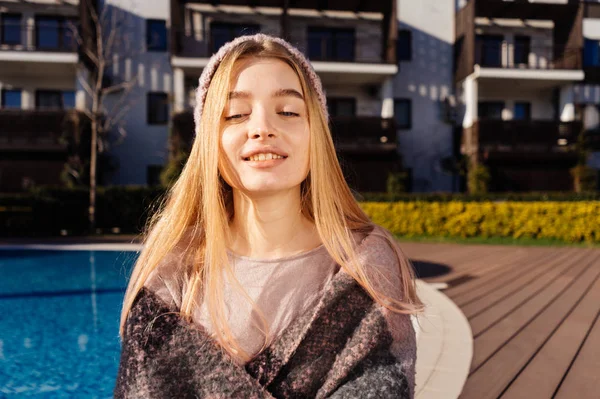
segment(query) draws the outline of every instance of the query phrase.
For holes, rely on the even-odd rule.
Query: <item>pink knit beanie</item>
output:
[[[299,50],[283,39],[260,33],[252,35],[241,36],[222,46],[210,59],[203,71],[199,79],[199,85],[196,91],[196,104],[194,112],[194,118],[196,126],[199,125],[204,104],[209,86],[212,79],[221,62],[230,51],[240,44],[252,40],[258,42],[269,40],[277,43],[285,47],[304,71],[308,79],[308,83],[312,85],[318,96],[319,101],[326,120],[328,120],[328,115],[326,103],[326,97],[323,91],[321,81],[308,60]]]

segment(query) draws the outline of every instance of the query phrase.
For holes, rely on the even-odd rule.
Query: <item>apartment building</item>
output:
[[[576,143],[585,119],[592,121],[600,98],[593,98],[586,83],[590,76],[584,65],[589,64],[593,43],[584,38],[584,31],[596,39],[595,21],[587,19],[595,5],[576,0],[531,1],[470,0],[460,2],[456,15],[455,70],[456,89],[462,101],[462,150],[471,160],[488,166],[491,174],[491,189],[496,191],[569,190],[573,187],[569,171],[578,161]],[[583,111],[586,100],[588,106],[586,119]]]
[[[77,78],[79,73],[77,48],[72,29],[79,21],[78,0],[53,1],[33,0],[29,1],[0,1],[0,191],[19,191],[33,184],[54,184],[59,182],[59,177],[66,161],[68,140],[78,135],[85,125],[85,119],[78,109],[82,109],[84,97]]]
[[[323,82],[328,99],[332,132],[345,173],[352,187],[360,191],[384,191],[388,174],[403,167],[409,169],[411,191],[458,191],[459,181],[451,166],[460,153],[491,168],[493,190],[564,190],[572,188],[569,170],[577,160],[574,142],[582,128],[596,128],[600,119],[600,4],[575,0],[405,0],[296,2],[257,0],[248,5],[238,1],[97,0],[98,9],[118,12],[126,29],[121,41],[135,44],[113,54],[108,79],[137,79],[122,126],[126,135],[110,150],[119,162],[112,184],[154,184],[169,155],[189,146],[193,137],[194,91],[201,72],[217,47],[239,35],[259,31],[284,37],[307,54]],[[86,10],[76,1],[37,0],[28,2],[0,1],[0,190],[19,190],[30,184],[57,183],[67,153],[63,137],[86,127],[82,111],[89,103],[78,81],[85,72],[66,26],[86,18]],[[589,163],[600,169],[600,159],[594,152]],[[109,106],[118,99],[108,99]]]

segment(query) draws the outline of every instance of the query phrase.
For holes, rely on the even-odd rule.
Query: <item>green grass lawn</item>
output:
[[[474,237],[470,238],[440,237],[418,236],[409,237],[396,235],[396,238],[401,242],[443,243],[458,244],[475,244],[498,245],[538,246],[562,246],[577,247],[600,248],[600,243],[590,243],[582,242],[572,243],[559,240],[551,239],[515,238],[493,237]]]

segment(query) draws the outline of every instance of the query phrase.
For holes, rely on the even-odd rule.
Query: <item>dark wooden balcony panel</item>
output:
[[[67,152],[69,138],[79,137],[88,119],[81,112],[74,110],[18,110],[1,109],[0,114],[0,151],[6,152],[18,151],[29,152],[33,151],[42,152]]]
[[[377,117],[331,117],[330,127],[333,139],[337,149],[342,151],[362,153],[395,151],[397,146],[396,137],[396,129],[395,120]]]
[[[580,0],[569,0],[565,3],[555,3],[531,2],[528,0],[517,0],[513,1],[497,0],[469,0],[469,3],[475,3],[475,11],[477,17],[517,19],[558,20],[568,18],[569,14],[576,13],[580,5]]]
[[[522,121],[480,120],[474,124],[472,131],[473,137],[478,145],[480,151],[503,153],[542,153],[540,154],[574,152],[578,136],[582,128],[580,122],[570,122],[566,123],[554,121]]]

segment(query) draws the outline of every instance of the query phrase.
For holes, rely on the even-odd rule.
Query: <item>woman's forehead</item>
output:
[[[288,63],[276,58],[261,58],[256,57],[252,58],[238,60],[234,65],[234,72],[232,76],[230,87],[232,91],[256,91],[268,89],[270,90],[293,89],[302,92],[300,81],[296,73]]]

